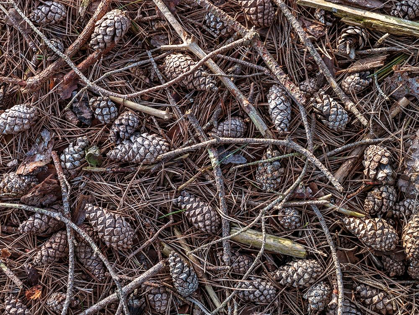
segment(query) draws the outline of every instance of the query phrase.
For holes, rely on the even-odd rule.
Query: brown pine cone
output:
[[[54,233],[65,227],[64,223],[58,220],[46,215],[38,213],[31,216],[25,221],[20,224],[19,229],[20,233],[31,233],[37,235],[45,235]],[[59,206],[52,210],[55,211],[62,212],[63,207]]]
[[[36,265],[44,265],[52,263],[57,261],[61,258],[68,256],[68,247],[67,234],[65,230],[61,230],[53,235],[42,245],[40,249],[34,257],[33,262]]]
[[[293,230],[298,228],[301,227],[301,217],[300,212],[293,208],[283,208],[279,211],[278,218],[279,224],[285,229],[289,230]]]
[[[393,209],[397,196],[396,189],[392,186],[385,185],[379,186],[374,188],[373,190],[369,192],[364,202],[364,209],[367,213],[371,215],[375,215],[379,214],[381,216],[385,216],[385,214]]]
[[[320,87],[317,78],[308,78],[300,83],[299,86],[300,91],[303,93],[306,98],[312,97],[315,93],[317,93]]]
[[[316,281],[324,271],[324,269],[317,260],[311,259],[303,259],[290,262],[287,264],[279,267],[277,271],[273,273],[272,277],[282,285],[286,287],[304,288],[309,286],[316,282]]]
[[[86,204],[85,208],[86,214],[86,218],[92,226],[94,230],[102,241],[109,247],[112,247],[117,250],[126,250],[131,248],[133,244],[133,239],[135,234],[135,230],[131,226],[121,215],[109,212],[107,209],[90,204]]]
[[[0,134],[7,135],[14,135],[29,129],[34,125],[36,121],[39,117],[39,114],[36,108],[32,106],[22,104],[16,105],[5,111],[0,115]]]
[[[404,228],[402,237],[404,250],[407,256],[407,259],[412,260],[419,260],[419,214],[414,214],[410,219]]]
[[[199,285],[198,278],[193,268],[176,252],[172,252],[169,256],[169,262],[170,272],[175,288],[180,295],[184,297],[187,297],[191,295],[197,290]]]
[[[66,8],[63,4],[53,1],[46,1],[36,9],[30,14],[30,19],[35,23],[43,25],[47,24],[52,25],[57,23],[65,19],[66,15]]]
[[[90,106],[93,111],[95,118],[99,120],[102,124],[107,124],[111,122],[117,118],[118,114],[118,109],[115,104],[111,101],[109,97],[92,97],[89,102]]]
[[[168,292],[164,286],[162,285],[158,285],[160,286],[145,286],[144,291],[146,292],[146,296],[149,304],[157,313],[166,313],[167,309],[169,305],[169,301],[170,297]]]
[[[288,132],[289,125],[291,120],[291,101],[284,89],[277,85],[273,85],[270,89],[268,95],[269,113],[272,120],[280,135],[281,134]]]
[[[196,62],[188,55],[176,53],[169,55],[165,58],[164,68],[164,72],[169,81],[175,79],[195,66],[197,62]],[[182,80],[178,82],[179,85],[186,88],[190,90],[215,91],[217,90],[216,83],[212,77],[201,66],[197,70],[183,78]]]
[[[338,39],[337,46],[340,53],[348,55],[351,59],[355,59],[355,50],[364,48],[368,41],[369,36],[366,30],[360,27],[356,26],[348,26],[342,30],[342,32]]]
[[[405,266],[404,262],[401,260],[395,259],[397,258],[393,255],[389,256],[382,256],[382,261],[384,269],[389,275],[391,277],[404,275],[406,269]]]
[[[169,143],[164,139],[156,135],[152,134],[143,133],[138,135],[134,134],[129,140],[125,140],[121,143],[117,145],[114,149],[108,152],[107,157],[112,160],[122,162],[142,164],[151,164],[155,163],[158,156],[165,153],[169,151]]]
[[[102,282],[105,278],[106,269],[102,261],[94,252],[94,251],[87,241],[86,241],[78,234],[76,234],[77,245],[75,247],[75,254],[77,258],[84,268],[100,282]],[[97,245],[98,237],[92,227],[85,225],[78,226],[85,231],[95,242]]]
[[[377,289],[368,285],[360,284],[355,287],[355,293],[362,303],[368,308],[373,311],[384,315],[388,314],[389,315],[395,313],[397,309],[393,306],[393,298],[385,292]]]
[[[5,311],[4,315],[32,315],[32,314],[28,308],[22,302],[22,301],[15,296],[11,295],[6,295],[4,303]]]
[[[234,252],[231,258],[231,272],[237,274],[241,274],[241,275],[245,274],[253,263],[254,261],[253,257],[252,257],[248,255],[244,255],[237,252]]]
[[[256,172],[256,180],[259,184],[261,189],[267,192],[275,191],[279,188],[282,174],[281,167],[279,160],[272,162],[259,163]],[[268,148],[263,155],[262,160],[271,159],[280,155],[279,151]]]
[[[414,279],[417,280],[419,280],[419,260],[414,259],[409,262],[409,265],[407,271],[409,276]]]
[[[412,215],[416,214],[419,206],[419,202],[414,199],[409,199],[409,198],[396,203],[392,211],[393,217],[397,218],[405,222],[409,221]]]
[[[27,194],[30,189],[38,184],[38,181],[36,177],[32,175],[18,175],[15,173],[6,173],[5,175],[4,173],[0,182],[0,193],[4,194],[7,196],[19,198]]]
[[[347,229],[353,234],[357,237],[368,246],[376,250],[385,251],[383,252],[394,250],[398,242],[399,238],[395,229],[383,219],[379,218],[367,219],[363,218],[345,217],[343,221]]]
[[[62,53],[64,53],[65,49],[65,47],[63,43],[60,39],[56,38],[52,38],[51,40],[50,38],[50,43],[58,50]],[[59,57],[53,50],[48,47],[47,50],[48,55],[47,60],[48,61],[54,61],[58,59]]]
[[[367,179],[382,181],[382,182],[389,183],[393,181],[393,170],[390,164],[391,159],[391,155],[390,151],[386,148],[381,146],[375,145],[370,145],[364,152],[364,157],[363,164],[365,168],[364,174]]]
[[[342,311],[342,315],[364,315],[359,310],[354,303],[346,298],[344,298],[343,303]],[[338,315],[338,295],[333,293],[331,302],[328,304],[327,315]]]
[[[210,30],[212,32],[217,36],[224,36],[229,35],[232,31],[231,27],[226,26],[224,22],[218,17],[210,12],[208,12],[205,16],[204,21],[207,26]]]
[[[349,75],[342,81],[341,86],[344,92],[348,94],[355,95],[361,92],[367,88],[371,83],[372,81],[372,77],[369,77],[370,73],[371,72],[360,72],[358,73],[354,73]]]
[[[330,287],[326,282],[322,281],[310,287],[303,297],[308,300],[308,314],[317,314],[325,309],[329,302],[332,291]]]
[[[124,12],[118,9],[114,9],[114,10],[107,12],[100,20],[96,22],[94,31],[93,32],[90,43],[91,48],[95,50],[104,50],[114,44],[117,44],[129,29],[131,24],[129,19]]]
[[[121,140],[125,140],[130,138],[138,127],[140,123],[140,119],[138,115],[130,110],[124,112],[120,115],[118,117],[114,122],[110,129],[110,140],[115,143],[119,143]]]
[[[257,27],[270,27],[273,23],[275,16],[275,10],[272,4],[271,0],[238,0],[239,4],[241,5],[243,9],[247,19],[251,22]]]
[[[57,292],[53,292],[47,300],[46,303],[47,308],[53,312],[57,314],[61,314],[64,307],[65,299],[66,299],[66,295],[65,293]],[[79,304],[79,300],[73,297],[70,302],[70,307],[75,307]]]
[[[244,135],[247,129],[247,126],[245,122],[242,118],[237,116],[233,116],[233,117],[227,119],[223,121],[219,124],[217,128],[212,129],[212,134],[214,134],[219,137],[223,137],[240,138],[244,137]]]
[[[408,20],[412,20],[416,19],[419,15],[419,1],[417,0],[403,0],[395,3],[392,8],[390,14],[393,16]]]
[[[84,162],[85,155],[85,151],[89,145],[89,140],[84,136],[77,138],[76,143],[72,143],[66,148],[65,148],[60,156],[61,164],[62,168],[71,175],[74,175]]]
[[[251,277],[251,280],[247,280],[240,282],[237,288],[239,290],[237,294],[238,297],[247,302],[250,302],[258,304],[267,304],[271,303],[276,296],[277,292],[276,288],[272,284],[270,281]]]
[[[336,131],[342,131],[344,130],[349,119],[348,115],[345,109],[331,97],[327,94],[321,91],[316,95],[316,97],[311,99],[311,103],[313,104],[313,108],[316,113],[318,118],[329,128]]]
[[[184,214],[192,225],[196,228],[202,231],[213,234],[217,233],[220,227],[221,223],[221,219],[217,211],[212,208],[209,204],[203,201],[198,197],[193,195],[186,191],[182,191],[179,196],[174,202],[176,206],[184,210]]]

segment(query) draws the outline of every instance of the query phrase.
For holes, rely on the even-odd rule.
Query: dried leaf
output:
[[[31,289],[26,290],[25,295],[28,300],[36,300],[40,298],[42,294],[42,289],[41,285],[37,285],[30,288]]]
[[[317,39],[321,39],[320,38],[325,36],[326,32],[326,28],[324,24],[320,23],[316,23],[312,21],[306,19],[300,16],[299,20],[306,32],[311,35]]]
[[[25,204],[38,207],[43,206],[48,206],[52,204],[61,199],[61,191],[59,182],[55,179],[53,174],[51,174],[43,181],[39,184],[32,188],[25,196],[21,197],[20,201]]]
[[[167,35],[165,34],[160,34],[153,36],[150,41],[150,44],[155,47],[159,47],[163,45],[167,45],[169,44],[169,40]]]
[[[96,146],[92,146],[86,151],[85,158],[89,165],[93,167],[96,167],[101,165],[103,160],[103,156],[102,156],[98,147]]]
[[[410,95],[414,97],[419,100],[419,77],[414,77],[410,78],[408,73],[404,72],[400,73],[401,72],[396,72],[391,76],[387,77],[384,81],[389,87],[391,93],[396,99],[400,99],[406,96]]]
[[[72,109],[76,116],[77,116],[78,120],[85,124],[85,125],[90,126],[93,118],[93,113],[88,104],[89,102],[88,98],[86,96],[82,96],[84,97],[78,98],[77,97],[72,106]],[[72,97],[74,97],[76,93],[77,92],[72,92]]]
[[[328,2],[339,4],[348,5],[362,8],[371,9],[380,9],[384,7],[384,3],[380,1],[376,0],[328,0]]]
[[[232,151],[230,151],[226,150],[223,146],[221,146],[217,148],[219,156],[219,159],[220,163],[224,165],[229,164],[243,164],[247,162],[247,159],[243,156],[241,154],[237,154]]]
[[[6,259],[10,257],[11,256],[11,252],[6,248],[4,248],[0,250],[0,256],[2,259]]]

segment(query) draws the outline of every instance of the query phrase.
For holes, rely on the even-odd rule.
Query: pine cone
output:
[[[342,32],[338,39],[337,47],[340,53],[348,55],[351,59],[355,59],[355,50],[364,48],[368,41],[369,36],[365,29],[361,28],[357,26],[348,26],[342,30]]]
[[[108,152],[107,156],[109,159],[121,162],[133,163],[142,164],[151,164],[155,163],[158,156],[165,153],[169,151],[169,144],[162,138],[156,135],[144,133],[140,135],[134,135],[128,140],[123,141],[122,143],[117,145],[114,149]]]
[[[317,93],[320,87],[319,86],[318,79],[316,78],[308,78],[300,83],[299,86],[300,91],[303,93],[306,98],[312,97],[315,93]]]
[[[390,14],[393,16],[408,20],[412,20],[416,19],[419,15],[419,1],[417,0],[402,0],[402,1],[395,3],[392,8]]]
[[[60,39],[56,38],[52,38],[51,40],[50,38],[50,43],[58,50],[63,53],[64,53],[65,49],[65,47],[63,43]],[[58,59],[59,57],[53,50],[48,47],[47,50],[48,55],[47,60],[48,61],[54,61]]]
[[[287,264],[279,267],[277,271],[273,273],[273,278],[277,281],[282,285],[286,287],[290,287],[301,288],[308,287],[316,282],[316,281],[324,271],[324,268],[320,265],[318,261],[313,259],[303,259],[290,262]]]
[[[363,313],[361,313],[353,302],[345,298],[344,297],[342,311],[342,315],[363,315]],[[327,315],[338,315],[338,295],[333,293],[331,302],[328,304]]]
[[[416,214],[419,206],[419,202],[414,199],[405,199],[395,204],[395,205],[392,212],[393,216],[394,217],[405,222],[409,221],[412,215]]]
[[[5,298],[4,304],[5,308],[5,315],[32,315],[32,314],[28,308],[23,304],[21,300],[16,297],[12,295],[7,295]]]
[[[213,234],[217,233],[219,229],[221,224],[221,220],[219,214],[207,203],[203,201],[198,197],[191,194],[186,191],[182,191],[179,196],[174,202],[177,206],[183,210],[185,215],[191,224],[196,228],[202,231]]]
[[[240,282],[237,288],[239,290],[237,294],[238,297],[247,302],[251,302],[259,304],[267,304],[271,303],[274,298],[276,297],[277,291],[270,281],[265,280],[257,278],[251,278],[251,280],[247,280]]]
[[[364,157],[363,164],[365,168],[364,174],[368,179],[381,181],[386,183],[393,181],[393,172],[392,168],[390,164],[391,154],[387,148],[376,145],[370,145],[364,152]]]
[[[104,282],[106,270],[102,261],[94,252],[90,245],[78,234],[76,234],[77,245],[75,247],[75,254],[77,258],[84,268],[100,282]],[[97,244],[98,239],[97,235],[91,226],[83,225],[78,227],[82,228]]]
[[[170,54],[165,59],[164,68],[164,72],[169,81],[175,79],[195,66],[197,62],[194,61],[189,55],[179,54]],[[183,78],[178,84],[190,90],[215,91],[217,90],[216,83],[212,77],[201,67],[197,69],[197,70]]]
[[[51,294],[51,296],[47,299],[46,303],[46,307],[47,305],[48,309],[57,314],[61,314],[64,307],[65,300],[66,298],[66,294],[64,293],[59,292],[55,292]],[[70,302],[70,307],[75,307],[79,304],[79,300],[73,297]]]
[[[269,192],[274,191],[278,189],[280,185],[282,171],[281,170],[281,165],[279,161],[277,161],[258,164],[258,167],[256,173],[256,181],[260,184],[260,188],[265,191]],[[271,159],[280,155],[279,151],[268,148],[263,155],[262,160]]]
[[[118,117],[114,122],[110,130],[110,140],[115,143],[119,143],[121,139],[122,141],[130,138],[138,127],[140,123],[140,119],[138,115],[130,110],[124,112],[120,115]]]
[[[374,188],[373,190],[369,192],[365,200],[364,205],[364,209],[367,213],[371,215],[375,215],[379,214],[380,216],[384,216],[387,212],[392,210],[395,204],[397,196],[396,189],[392,186],[385,185],[379,186]]]
[[[69,174],[74,175],[79,168],[80,168],[84,161],[85,155],[85,151],[89,145],[89,140],[84,136],[77,138],[76,143],[71,143],[67,148],[63,150],[62,154],[60,156],[61,164],[62,168],[68,172]]]
[[[326,282],[322,281],[310,287],[309,289],[303,297],[308,300],[308,314],[317,314],[325,309],[330,299],[330,294],[331,296],[332,291],[330,287]]]
[[[355,287],[355,293],[359,298],[362,303],[368,308],[373,311],[382,314],[393,314],[396,312],[396,308],[393,305],[393,298],[386,293],[375,288],[364,284],[360,284]]]
[[[251,256],[247,255],[244,255],[237,252],[234,252],[231,258],[231,272],[236,274],[240,274],[242,275],[246,273],[249,269],[252,264],[253,264],[254,260]]]
[[[184,297],[187,297],[191,295],[197,290],[199,285],[197,276],[193,268],[176,252],[172,252],[169,256],[169,262],[170,272],[175,288],[180,295]]]
[[[315,98],[311,99],[311,103],[313,104],[313,108],[317,115],[320,120],[329,128],[336,131],[340,131],[344,130],[349,119],[346,110],[330,96],[322,91],[320,91]]]
[[[212,32],[217,36],[224,36],[229,35],[232,31],[232,29],[224,24],[224,22],[218,17],[210,12],[208,12],[205,16],[204,21],[207,26],[210,30]]]
[[[409,262],[409,265],[407,271],[409,276],[414,279],[417,280],[419,280],[419,260],[414,259]]]
[[[166,313],[167,309],[169,305],[169,301],[170,297],[165,287],[161,285],[157,286],[159,287],[151,286],[146,286],[145,289],[147,299],[150,306],[158,313]]]
[[[29,129],[34,125],[39,116],[38,112],[36,108],[28,105],[20,104],[21,105],[16,105],[5,111],[0,115],[0,134],[7,135],[14,135]]]
[[[293,208],[283,208],[279,211],[278,218],[279,224],[285,229],[289,230],[293,230],[298,228],[301,227],[301,217],[300,212]]]
[[[353,234],[357,237],[368,246],[376,250],[385,251],[383,252],[394,250],[397,244],[399,239],[397,233],[394,228],[390,225],[385,220],[380,218],[369,219],[365,219],[350,217],[352,218],[346,217],[342,219],[347,229]]]
[[[242,118],[237,116],[234,116],[229,119],[227,119],[220,123],[217,128],[211,132],[219,137],[221,137],[242,138],[247,130],[247,126],[245,122]]]
[[[403,261],[399,260],[397,260],[395,256],[391,255],[392,256],[382,256],[382,261],[384,269],[389,275],[391,277],[398,276],[402,276],[405,272],[405,265]]]
[[[367,88],[371,83],[373,78],[369,77],[370,73],[371,72],[361,72],[359,73],[355,73],[351,74],[344,79],[341,84],[341,86],[344,92],[348,94],[355,94],[355,95],[361,92]]]
[[[135,234],[135,230],[131,226],[121,215],[109,212],[107,209],[90,204],[86,204],[85,208],[86,212],[86,218],[92,226],[95,232],[98,233],[99,238],[109,247],[112,247],[117,250],[125,250],[131,248],[133,244],[133,239]]]
[[[18,175],[15,173],[6,173],[5,175],[4,173],[0,182],[0,192],[9,196],[18,198],[23,196],[28,193],[30,189],[38,184],[38,181],[36,177],[32,175]]]
[[[115,104],[111,101],[109,97],[92,97],[89,102],[89,104],[92,109],[94,113],[95,118],[99,120],[102,124],[107,124],[111,122],[117,118],[118,114],[118,110]]]
[[[282,134],[288,132],[289,125],[291,120],[291,102],[285,90],[277,85],[273,85],[270,89],[268,95],[269,113],[274,124],[279,133]]]
[[[20,233],[31,233],[37,235],[46,235],[54,233],[65,227],[64,223],[58,220],[46,215],[38,213],[31,216],[25,221],[20,224],[19,229]],[[58,207],[52,211],[57,211],[62,212],[62,207]]]
[[[107,12],[100,20],[96,22],[94,31],[93,32],[90,43],[91,48],[95,50],[104,50],[109,47],[113,44],[117,44],[120,40],[125,34],[128,30],[131,24],[129,19],[124,12],[118,9],[114,9],[114,10]]]
[[[67,234],[65,230],[61,230],[53,235],[42,245],[40,249],[34,257],[33,262],[36,265],[44,265],[52,263],[57,261],[61,258],[68,256],[68,247]]]
[[[243,9],[247,19],[251,22],[257,27],[270,27],[273,23],[275,16],[275,11],[273,6],[271,0],[238,0],[239,4],[241,5]]]
[[[314,17],[320,22],[326,26],[329,27],[333,26],[333,24],[337,21],[337,17],[332,14],[334,13],[321,9],[316,9],[314,13]]]
[[[66,15],[66,8],[63,4],[53,1],[46,1],[32,12],[30,16],[31,21],[35,23],[43,25],[47,24],[52,25],[57,23],[65,19]]]
[[[419,214],[414,214],[410,219],[407,224],[404,228],[402,237],[404,250],[407,256],[407,259],[412,260],[419,260]]]

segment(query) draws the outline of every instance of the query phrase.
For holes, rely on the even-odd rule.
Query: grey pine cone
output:
[[[382,261],[384,269],[389,276],[392,277],[397,276],[401,276],[405,273],[406,267],[404,263],[404,261],[396,259],[397,258],[393,255],[389,256],[384,256],[382,257]]]
[[[317,314],[325,309],[329,302],[332,291],[330,287],[326,282],[322,281],[310,287],[309,289],[303,297],[308,300],[308,314]]]
[[[210,12],[208,12],[205,16],[204,21],[208,28],[217,36],[225,36],[231,33],[233,31],[229,28],[231,27],[226,26],[224,22],[218,17]]]
[[[298,228],[302,226],[301,220],[301,216],[298,210],[297,210],[293,208],[283,208],[279,211],[278,216],[278,220],[281,226],[285,229],[289,230],[293,230]]]
[[[169,305],[169,301],[170,297],[168,292],[164,286],[160,285],[156,287],[154,286],[146,286],[145,289],[147,299],[150,306],[158,313],[166,313],[167,309]]]
[[[85,136],[77,138],[76,143],[71,143],[67,148],[63,150],[62,154],[60,155],[61,165],[63,169],[72,175],[80,168],[84,161],[85,157],[85,151],[89,145],[89,140]]]
[[[197,276],[195,272],[191,266],[176,252],[172,252],[169,256],[169,262],[170,272],[175,288],[181,296],[186,297],[191,296],[198,288],[199,284]]]
[[[368,41],[369,36],[366,30],[360,27],[356,26],[349,26],[344,28],[341,33],[338,39],[337,46],[338,50],[343,54],[348,55],[351,59],[355,59],[355,50],[364,48]]]
[[[57,23],[65,19],[66,15],[66,8],[63,4],[53,1],[46,1],[33,11],[30,16],[30,19],[35,23],[43,25],[47,24],[52,25]]]
[[[56,38],[53,38],[49,40],[53,46],[62,53],[64,53],[65,48],[64,44],[60,39]],[[53,61],[58,59],[59,57],[52,49],[48,47],[48,54],[47,61]]]
[[[336,131],[340,131],[344,130],[349,119],[348,115],[345,109],[330,96],[322,91],[320,91],[311,101],[313,105],[313,108],[317,114],[318,118],[329,128]]]
[[[67,234],[65,230],[61,230],[55,234],[50,237],[41,247],[33,259],[33,263],[36,265],[44,265],[49,264],[67,256],[68,254],[68,247]]]
[[[245,301],[254,303],[259,304],[266,304],[271,303],[274,298],[276,297],[277,291],[276,289],[270,281],[258,278],[251,278],[251,280],[247,280],[240,282],[237,288],[239,290],[237,294],[239,298]]]
[[[299,88],[302,93],[303,93],[306,98],[312,97],[315,93],[317,93],[320,87],[317,78],[309,78],[305,80],[301,82],[300,81]]]
[[[381,146],[375,145],[370,145],[364,152],[364,157],[363,164],[365,168],[364,173],[365,177],[372,180],[376,180],[381,181],[387,183],[393,181],[393,170],[390,164],[391,159],[391,155],[390,151],[386,148]]]
[[[393,6],[390,13],[393,16],[408,20],[412,20],[417,18],[419,15],[419,1],[417,0],[401,0],[403,1],[396,2]]]
[[[223,137],[240,138],[244,137],[245,133],[247,129],[247,126],[245,122],[242,118],[237,116],[234,116],[221,122],[218,126],[218,127],[211,132],[219,137]]]
[[[392,210],[395,204],[397,196],[396,189],[392,186],[386,185],[375,187],[370,193],[369,191],[364,203],[364,209],[368,214],[373,215],[379,215],[384,216],[387,212]]]
[[[239,4],[241,5],[243,9],[247,19],[253,23],[257,27],[270,27],[274,21],[275,15],[275,11],[273,6],[271,0],[238,0]]]
[[[357,307],[353,302],[346,298],[344,298],[343,302],[342,315],[364,315]],[[327,315],[338,315],[338,295],[336,294],[332,294],[332,299],[330,303],[328,304]]]
[[[371,72],[361,72],[357,73],[354,73],[349,75],[342,81],[341,86],[344,92],[348,94],[352,94],[356,95],[364,90],[370,85],[372,81],[372,77],[369,77],[370,73]]]
[[[99,120],[101,123],[106,124],[111,122],[117,118],[118,114],[118,110],[115,104],[111,101],[109,97],[92,97],[89,102],[90,107],[93,111],[95,118]]]
[[[408,198],[397,203],[395,205],[392,212],[393,216],[394,217],[401,220],[405,222],[409,221],[412,215],[416,214],[418,210],[419,205],[419,201],[415,200],[417,199],[412,199]]]
[[[131,111],[126,111],[119,115],[116,119],[110,129],[110,140],[115,143],[119,143],[122,140],[126,140],[130,138],[138,127],[140,123],[140,119],[138,115]]]
[[[279,133],[282,134],[288,132],[289,125],[291,120],[291,103],[290,99],[286,93],[284,89],[274,84],[270,89],[268,95],[269,113],[274,124]]]
[[[282,174],[280,161],[278,159],[277,161],[261,163],[258,166],[256,172],[256,180],[259,184],[261,189],[268,192],[277,190],[279,188]],[[279,151],[268,148],[263,155],[262,160],[271,159],[280,155]]]
[[[4,173],[0,182],[0,193],[4,194],[11,197],[17,197],[15,198],[21,197],[27,194],[31,188],[37,185],[38,181],[36,177],[32,175],[18,175],[15,173],[6,173],[5,175]]]
[[[15,296],[13,295],[8,295],[5,297],[4,306],[5,307],[4,314],[7,315],[33,315],[23,302]]]
[[[20,104],[12,107],[3,112],[0,116],[0,134],[7,135],[14,135],[29,129],[33,126],[38,118],[39,118],[39,114],[36,108],[32,106]]]
[[[57,314],[61,314],[64,307],[64,305],[66,298],[66,294],[64,293],[59,292],[55,292],[50,295],[46,302],[46,306],[53,312]],[[70,301],[70,307],[75,307],[79,304],[79,300],[73,297],[72,297]]]
[[[390,315],[395,313],[397,309],[393,305],[393,298],[385,292],[371,286],[363,284],[360,284],[355,287],[355,293],[360,300],[365,306],[371,310],[380,314],[386,315]]]
[[[293,261],[285,265],[279,267],[277,271],[273,273],[273,278],[277,281],[282,285],[286,287],[304,288],[309,286],[316,282],[316,281],[324,271],[324,269],[317,260],[311,259],[304,259],[300,260]]]

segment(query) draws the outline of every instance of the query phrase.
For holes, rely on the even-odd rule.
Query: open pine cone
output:
[[[260,27],[270,27],[274,21],[275,15],[275,11],[273,6],[271,0],[238,0],[239,4],[241,5],[243,9],[247,19],[252,22],[255,26]]]

